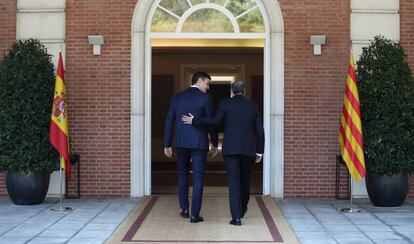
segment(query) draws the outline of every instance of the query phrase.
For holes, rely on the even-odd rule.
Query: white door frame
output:
[[[150,20],[155,9],[154,5],[159,1],[147,0],[139,0],[134,11],[131,33],[131,176],[131,197],[151,195],[151,66]],[[283,20],[278,1],[274,0],[257,0],[257,4],[261,10],[266,28],[264,55],[264,106],[265,148],[263,174],[263,194],[283,198],[284,164],[284,56]],[[214,35],[184,33],[179,37],[196,38],[218,38]],[[230,38],[243,38],[240,33],[234,33]],[[169,38],[178,38],[173,35]]]

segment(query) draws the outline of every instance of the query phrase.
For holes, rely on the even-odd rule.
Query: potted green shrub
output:
[[[359,88],[362,114],[362,122],[364,141],[364,148],[367,172],[366,181],[368,195],[375,206],[398,206],[403,203],[407,195],[410,183],[410,175],[414,168],[414,87],[413,78],[402,47],[400,43],[389,40],[381,36],[376,36],[368,48],[364,48],[360,59],[357,63],[357,76]]]
[[[45,47],[37,40],[30,39],[25,41],[17,41],[11,48],[0,62],[0,165],[6,172],[6,187],[9,195],[14,203],[25,205],[42,203],[46,195],[49,184],[50,174],[57,166],[58,154],[52,147],[48,140],[49,127],[51,115],[51,109],[54,92],[54,70],[50,55],[46,51]]]

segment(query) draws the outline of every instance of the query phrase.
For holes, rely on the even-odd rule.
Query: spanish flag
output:
[[[54,99],[53,102],[51,120],[50,127],[49,140],[51,143],[60,154],[60,167],[66,171],[67,180],[71,180],[70,162],[69,143],[69,136],[68,117],[67,108],[66,91],[64,81],[64,75],[63,62],[61,53],[59,53],[59,57],[55,85]]]
[[[356,76],[353,56],[351,52],[347,78],[346,81],[345,95],[344,95],[340,129],[339,132],[339,142],[341,149],[341,155],[347,166],[350,173],[355,180],[359,180],[366,175],[366,171],[363,148],[363,138],[362,133],[360,104],[358,92]]]

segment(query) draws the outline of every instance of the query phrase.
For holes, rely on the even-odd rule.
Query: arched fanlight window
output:
[[[151,32],[176,33],[189,33],[193,32],[214,33],[265,33],[264,21],[259,8],[255,0],[161,0],[158,5],[154,13],[151,25]]]

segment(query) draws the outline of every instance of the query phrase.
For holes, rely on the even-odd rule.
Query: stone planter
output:
[[[374,173],[368,172],[366,178],[366,184],[369,197],[373,205],[383,207],[394,207],[402,205],[405,200],[408,193],[410,182],[410,175],[407,173],[403,173],[396,175],[389,176],[387,175],[381,175]]]
[[[6,173],[6,187],[9,195],[14,204],[21,205],[32,205],[39,204],[43,202],[46,196],[48,190],[50,178],[50,173],[35,173],[31,172],[27,173],[20,171],[18,172]]]

